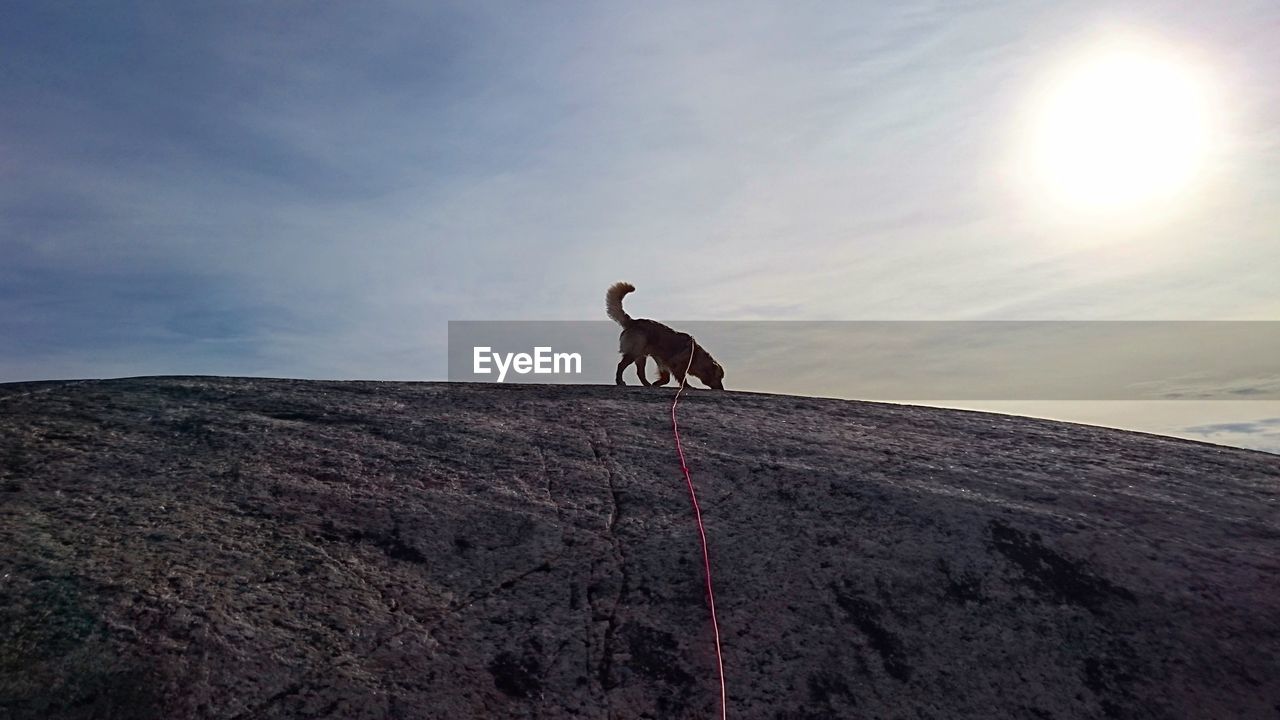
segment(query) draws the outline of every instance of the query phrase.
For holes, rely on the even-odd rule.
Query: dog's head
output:
[[[704,351],[701,347],[696,347],[693,360],[689,372],[711,389],[720,390],[724,389],[723,383],[724,371],[723,367],[712,358],[710,354]]]

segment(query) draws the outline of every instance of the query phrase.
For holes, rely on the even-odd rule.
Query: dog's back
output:
[[[620,336],[620,352],[627,353],[627,345],[635,348],[634,354],[644,354],[653,356],[658,359],[674,356],[689,349],[695,341],[689,334],[677,331],[659,322],[648,319],[633,319],[631,323],[625,327]]]

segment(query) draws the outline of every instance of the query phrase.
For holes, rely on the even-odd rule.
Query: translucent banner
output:
[[[735,390],[902,401],[1026,400],[1280,400],[1280,322],[1246,321],[900,321],[866,322],[750,321],[675,321],[666,324],[691,335],[725,368],[724,387]],[[449,323],[448,368],[449,380],[520,383],[613,383],[618,362],[619,325],[606,321],[453,321]],[[623,372],[626,384],[639,385],[634,365]],[[655,362],[648,362],[648,378],[657,377]]]

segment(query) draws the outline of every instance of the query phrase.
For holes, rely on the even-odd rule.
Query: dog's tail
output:
[[[618,282],[610,287],[606,295],[606,308],[608,317],[626,328],[633,320],[623,309],[622,301],[625,295],[635,290],[634,286],[626,282]]]

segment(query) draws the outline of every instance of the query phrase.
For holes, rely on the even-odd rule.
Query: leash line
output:
[[[720,687],[720,718],[727,720],[727,695],[720,636],[714,598],[711,567],[708,550],[708,545],[700,508],[682,447],[678,426],[676,411],[680,397],[684,390],[688,374],[696,347],[696,342],[692,342],[689,360],[674,398],[671,409],[673,433],[682,471],[687,485],[699,532],[704,563],[706,589],[714,635]]]

